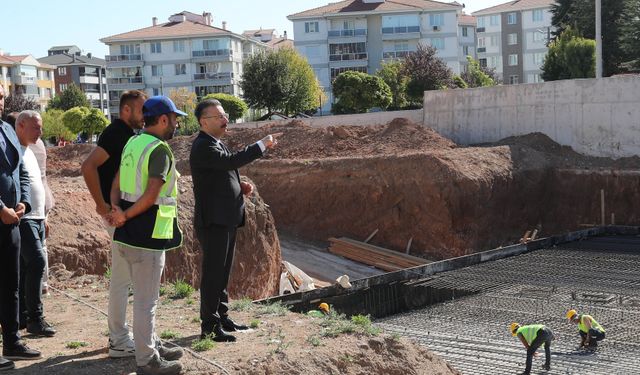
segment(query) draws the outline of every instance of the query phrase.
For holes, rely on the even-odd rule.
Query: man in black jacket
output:
[[[228,316],[228,295],[226,289],[233,260],[237,227],[244,225],[245,220],[244,195],[252,194],[253,188],[251,184],[240,181],[239,168],[261,157],[266,149],[276,146],[275,135],[270,135],[238,152],[232,152],[220,140],[226,131],[228,123],[228,116],[218,100],[205,100],[198,105],[194,113],[202,129],[192,144],[190,162],[195,200],[194,222],[196,234],[201,245],[203,253],[201,276],[201,338],[214,334],[214,341],[235,341],[235,337],[225,333],[248,328],[235,323]]]

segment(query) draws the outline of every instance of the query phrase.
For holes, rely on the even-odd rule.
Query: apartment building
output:
[[[494,68],[505,84],[530,83],[542,82],[541,75],[541,70],[547,51],[548,39],[552,30],[551,21],[552,17],[551,6],[555,0],[516,0],[472,13],[477,19],[477,56],[482,65]]]
[[[458,18],[459,29],[458,33],[459,39],[459,52],[461,71],[465,71],[468,65],[467,56],[477,59],[476,46],[476,17],[462,13]]]
[[[97,58],[90,53],[86,55],[82,55],[80,49],[76,46],[60,46],[49,49],[48,56],[39,58],[38,61],[55,67],[54,73],[55,79],[55,93],[59,94],[67,88],[70,84],[74,84],[82,90],[94,108],[100,109],[104,114],[108,116],[108,99],[106,73],[106,63],[104,59]]]
[[[32,55],[19,55],[13,56],[2,53],[0,56],[0,82],[4,87],[6,92],[10,95],[19,93],[30,99],[36,101],[42,110],[46,109],[49,101],[54,94],[55,81],[54,80],[54,66],[38,62]]]
[[[278,37],[275,29],[261,29],[255,30],[248,30],[244,31],[242,35],[246,37],[255,39],[267,44],[271,48],[276,50],[282,48],[294,48],[293,40],[288,39],[287,33],[286,29],[282,36]]]
[[[156,16],[152,20],[152,24],[148,27],[99,39],[109,47],[109,53],[106,57],[106,69],[109,98],[109,106],[112,117],[117,116],[119,104],[119,98],[123,91],[133,89],[145,90],[149,95],[169,94],[171,89],[185,88],[199,97],[212,93],[226,93],[239,96],[241,92],[239,84],[243,69],[243,60],[253,54],[270,47],[258,40],[234,33],[226,29],[226,22],[220,28],[212,26],[212,15],[208,13],[198,14],[184,11],[170,16],[167,23],[158,23]]]
[[[419,43],[434,46],[437,50],[437,55],[457,74],[461,72],[462,50],[460,43],[460,34],[459,19],[462,14],[463,6],[456,2],[449,3],[425,0],[347,0],[289,15],[288,19],[293,22],[295,48],[308,59],[329,99],[322,107],[323,112],[329,110],[333,101],[330,84],[339,73],[349,70],[361,71],[373,74],[380,68],[382,62],[402,58],[412,51],[416,50]]]

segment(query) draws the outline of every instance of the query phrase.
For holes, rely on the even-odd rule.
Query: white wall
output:
[[[326,41],[328,37],[328,22],[320,17],[316,19],[311,19],[299,20],[293,21],[294,38],[295,42],[302,42],[311,41],[322,40]],[[318,22],[319,26],[319,32],[307,33],[305,31],[305,22]]]
[[[598,79],[565,80],[535,84],[508,85],[485,88],[425,92],[424,105],[424,124],[433,128],[444,136],[462,144],[470,144],[496,141],[506,137],[541,131],[562,145],[568,145],[578,152],[589,155],[613,157],[640,155],[640,89],[640,75]]]

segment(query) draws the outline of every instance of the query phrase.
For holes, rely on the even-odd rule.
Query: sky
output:
[[[328,4],[333,0],[229,0],[225,1],[213,0],[186,0],[178,1],[156,0],[113,0],[107,1],[67,0],[63,1],[41,0],[3,0],[2,35],[0,39],[0,49],[12,55],[31,54],[37,58],[47,56],[47,51],[51,46],[68,45],[76,45],[82,49],[84,54],[89,52],[98,57],[103,57],[109,50],[98,40],[108,36],[151,26],[153,16],[158,17],[159,22],[166,22],[170,15],[185,10],[200,14],[204,11],[212,13],[214,26],[221,27],[221,22],[226,21],[228,30],[240,34],[245,30],[264,28],[274,28],[280,35],[286,30],[289,38],[293,38],[292,23],[285,16]],[[506,2],[508,0],[457,0],[466,4],[465,12],[469,13]]]

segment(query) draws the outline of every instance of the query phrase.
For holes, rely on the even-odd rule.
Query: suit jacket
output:
[[[16,134],[13,128],[7,123],[0,121],[0,137],[4,135],[7,141],[7,152],[13,152],[16,157],[14,165],[10,165],[5,153],[0,150],[0,202],[9,208],[15,208],[18,203],[24,203],[26,207],[26,213],[30,212],[31,208],[30,203],[30,189],[29,176],[22,160],[22,150]],[[0,220],[0,226],[5,226]]]
[[[237,169],[263,156],[259,144],[253,144],[238,152],[232,152],[221,142],[201,131],[193,142],[190,155],[190,163],[195,201],[194,223],[196,227],[206,227],[212,225],[221,225],[229,227],[235,227],[244,225],[245,213],[244,200],[240,185],[240,176]]]

